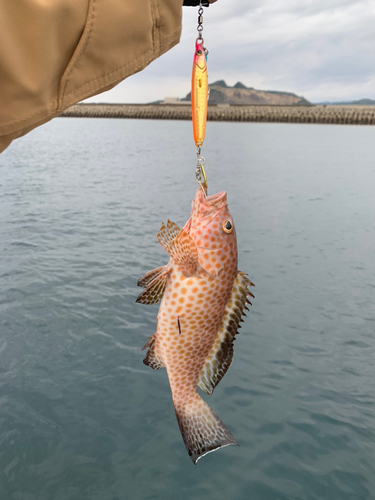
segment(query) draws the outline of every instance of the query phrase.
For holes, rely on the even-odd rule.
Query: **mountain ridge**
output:
[[[375,100],[366,98],[362,99],[349,101],[327,101],[316,103],[313,104],[320,105],[362,105],[366,106],[371,105],[375,105]]]
[[[269,105],[312,105],[309,101],[303,97],[290,92],[267,90],[259,90],[252,87],[246,87],[242,82],[238,82],[232,87],[228,86],[224,80],[219,80],[209,85],[210,92],[209,101],[210,104],[246,104],[250,105],[254,104]],[[181,99],[183,101],[191,101],[191,93],[188,93],[185,98]]]

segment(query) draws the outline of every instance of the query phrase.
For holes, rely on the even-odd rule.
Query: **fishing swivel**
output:
[[[198,24],[197,28],[198,34],[198,38],[199,40],[203,40],[202,34],[203,30],[203,8],[201,2],[199,7],[198,14]]]
[[[205,56],[207,61],[208,52],[209,54],[208,49],[204,47],[203,30],[203,10],[202,3],[200,3],[200,6],[198,12],[198,21],[197,30],[198,34],[196,42],[197,43],[201,44]]]
[[[199,145],[197,148],[197,163],[195,176],[197,181],[201,187],[205,196],[206,196],[208,187],[207,180],[207,178],[204,167],[205,162],[205,158],[201,155],[201,148]]]

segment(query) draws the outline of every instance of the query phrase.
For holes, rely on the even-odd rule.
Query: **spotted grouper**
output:
[[[168,264],[146,273],[137,283],[146,289],[138,296],[137,303],[152,304],[161,301],[157,322],[156,333],[150,337],[144,348],[149,348],[143,363],[157,370],[166,366],[178,423],[188,453],[194,463],[207,453],[231,444],[238,444],[230,432],[217,416],[198,394],[197,386],[210,395],[226,373],[233,360],[233,342],[251,295],[248,287],[254,285],[237,267],[237,244],[234,223],[227,206],[227,193],[223,192],[207,197],[200,186],[193,201],[190,218],[181,231],[177,225],[169,221],[166,226],[163,224],[156,238],[171,257]]]

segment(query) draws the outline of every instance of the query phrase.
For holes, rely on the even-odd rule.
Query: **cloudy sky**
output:
[[[290,91],[303,96],[312,102],[348,100],[366,98],[375,99],[375,0],[219,0],[204,11],[204,32],[205,44],[209,50],[208,68],[210,82],[223,78],[230,86],[238,81],[257,89]],[[194,43],[196,36],[197,8],[184,7],[182,39],[179,44],[140,73],[132,76],[110,91],[89,100],[95,102],[151,102],[166,97],[184,97],[189,90]]]

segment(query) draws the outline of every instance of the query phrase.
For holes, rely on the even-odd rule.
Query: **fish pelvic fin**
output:
[[[161,274],[165,272],[167,270],[167,266],[161,266],[146,273],[138,280],[137,285],[138,286],[143,287],[147,287],[150,282],[152,281]]]
[[[245,274],[239,271],[234,281],[231,293],[224,314],[221,325],[219,329],[211,349],[201,370],[198,381],[198,386],[209,395],[213,394],[214,389],[224,376],[228,370],[232,362],[234,354],[233,343],[243,317],[247,308],[247,304],[250,304],[248,297],[255,297],[247,288],[255,285],[247,278]]]
[[[150,336],[148,341],[142,349],[143,350],[147,348],[148,348],[148,351],[143,361],[144,364],[156,370],[158,370],[164,367],[166,367],[165,366],[162,361],[159,354],[157,353],[156,346],[155,341],[156,343],[156,334]]]
[[[161,301],[164,294],[169,274],[166,266],[165,265],[163,270],[147,283],[145,290],[140,294],[136,300],[136,303],[149,304],[155,304]],[[140,279],[142,280],[147,275],[145,275]],[[154,270],[149,272],[151,273],[158,270]],[[147,278],[143,281],[143,282],[147,282]]]
[[[176,234],[178,227],[177,225],[168,220],[167,226],[163,224],[157,236],[158,240],[163,247],[169,254],[176,265],[180,267],[182,273],[186,276],[194,275],[200,271],[200,267],[198,261],[198,251],[195,243],[192,237],[188,233],[186,229],[182,229]]]
[[[197,393],[196,398],[193,403],[185,404],[174,404],[177,419],[181,434],[187,451],[194,464],[203,456],[222,447],[234,444],[238,445],[237,441],[226,427],[209,406],[203,400]]]

